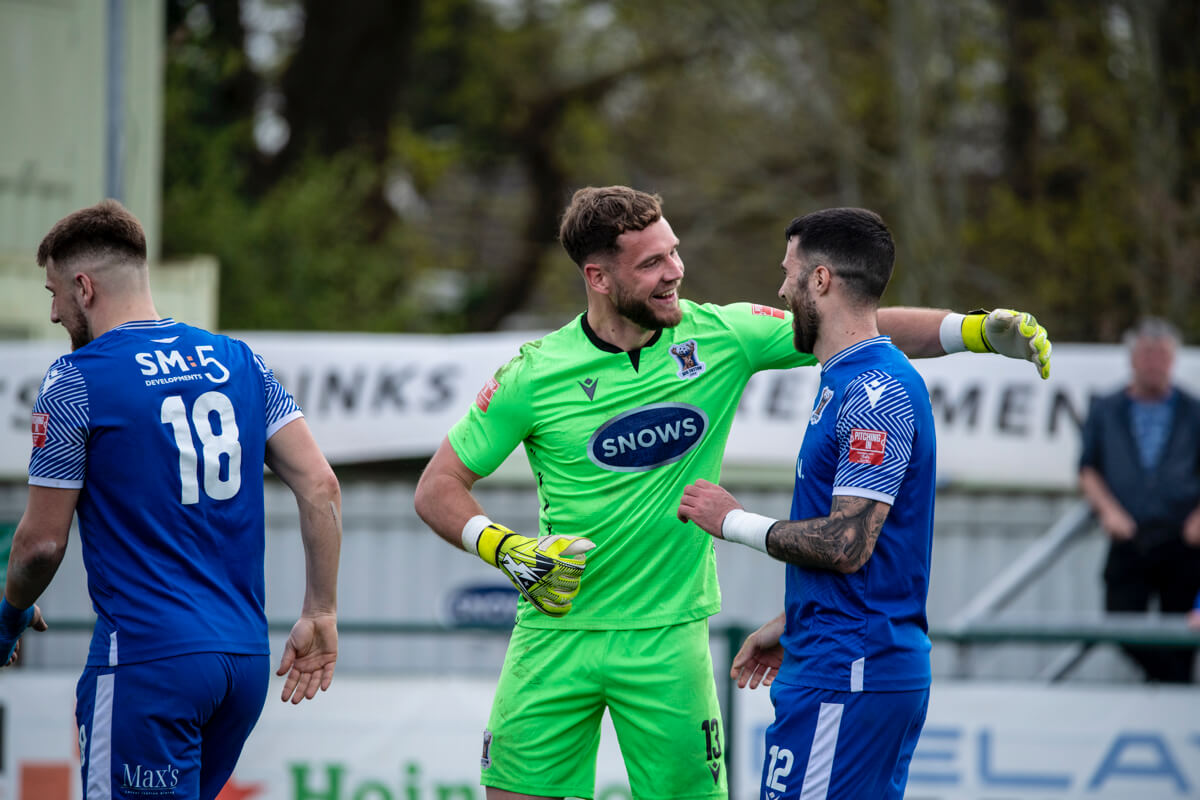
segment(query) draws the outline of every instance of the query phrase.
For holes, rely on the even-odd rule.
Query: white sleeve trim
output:
[[[851,496],[855,496],[887,503],[889,505],[894,505],[895,499],[895,495],[891,495],[877,491],[858,487],[848,486],[835,486],[832,491],[832,495]]]
[[[33,485],[51,488],[72,489],[82,489],[84,485],[84,480],[57,479],[30,475],[28,482],[29,485]]]
[[[288,423],[304,416],[302,411],[298,409],[286,415],[267,427],[265,438],[268,440],[277,432]]]

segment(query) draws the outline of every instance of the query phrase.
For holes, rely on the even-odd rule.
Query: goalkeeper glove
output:
[[[486,562],[500,569],[528,601],[541,612],[553,617],[562,617],[570,611],[573,600],[579,592],[581,576],[585,567],[585,553],[596,545],[586,538],[557,535],[534,538],[522,535],[482,517],[475,517],[464,530],[464,545],[470,550],[469,531],[474,521],[486,524],[473,542],[475,551]]]
[[[971,312],[963,317],[961,324],[961,336],[966,350],[979,353],[997,353],[1007,357],[1027,360],[1033,363],[1044,380],[1049,377],[1052,346],[1045,328],[1037,323],[1034,315],[1009,309],[997,309],[990,312],[980,310]]]
[[[25,609],[17,609],[9,604],[6,598],[0,598],[0,667],[7,666],[12,657],[18,641],[26,628],[31,625],[35,612],[35,605]]]

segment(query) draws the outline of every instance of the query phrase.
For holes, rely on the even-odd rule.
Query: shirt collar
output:
[[[116,326],[110,330],[149,329],[164,328],[176,324],[173,318],[168,317],[157,320],[135,320],[126,322]]]
[[[840,351],[826,361],[822,366],[822,373],[839,363],[845,360],[852,358],[858,353],[868,348],[878,345],[891,344],[890,336],[880,335],[856,343]]]

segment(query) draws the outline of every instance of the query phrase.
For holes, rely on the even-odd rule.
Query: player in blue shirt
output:
[[[65,217],[48,232],[37,253],[51,296],[51,319],[67,329],[73,349],[49,368],[34,404],[28,504],[13,539],[4,598],[0,603],[0,664],[12,663],[22,630],[47,628],[36,603],[63,559],[73,515],[78,514],[82,551],[97,621],[76,701],[84,798],[215,797],[225,783],[263,706],[270,670],[264,599],[264,462],[294,491],[299,506],[307,569],[305,605],[285,647],[277,675],[286,675],[282,698],[297,703],[330,686],[337,654],[336,582],[341,536],[339,485],[295,403],[259,357],[240,341],[159,317],[150,292],[144,235],[137,218],[111,199]]]
[[[686,488],[678,513],[714,536],[752,546],[786,562],[785,612],[752,634],[735,657],[732,672],[741,686],[769,685],[777,717],[768,729],[760,797],[769,799],[902,798],[910,760],[925,719],[931,679],[926,611],[932,541],[936,435],[925,381],[876,326],[876,309],[894,268],[894,244],[885,223],[872,211],[842,208],[817,211],[789,224],[781,295],[792,309],[795,348],[815,354],[822,365],[821,383],[797,461],[791,521],[778,521],[747,512],[723,488],[703,480]]]

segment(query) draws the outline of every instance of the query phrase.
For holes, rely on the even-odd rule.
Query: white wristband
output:
[[[966,315],[952,312],[947,314],[941,322],[939,330],[939,337],[941,345],[947,354],[966,351],[966,346],[962,334],[962,325]]]
[[[778,520],[740,509],[732,509],[726,516],[722,524],[722,535],[725,540],[749,546],[766,553],[767,549],[767,534],[769,530]]]
[[[478,556],[478,541],[483,531],[494,523],[487,516],[483,515],[475,515],[468,520],[464,526],[462,532],[462,547],[468,552]]]

